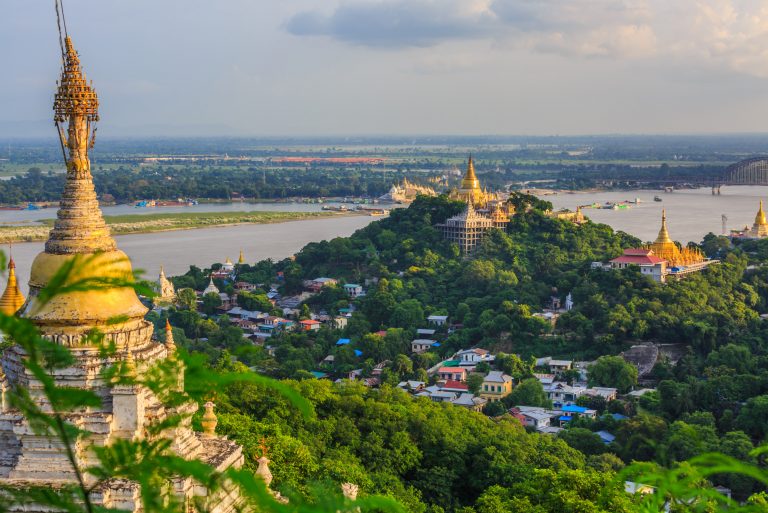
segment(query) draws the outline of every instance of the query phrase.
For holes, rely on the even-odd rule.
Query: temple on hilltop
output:
[[[744,239],[760,239],[768,237],[768,223],[763,207],[763,201],[761,200],[759,204],[759,208],[756,214],[754,222],[751,228],[747,225],[742,230],[732,230],[730,236],[731,238]]]
[[[625,249],[622,255],[610,261],[604,268],[609,269],[621,269],[631,266],[638,266],[642,274],[647,275],[658,282],[663,283],[672,278],[680,279],[689,274],[700,271],[712,264],[720,262],[718,260],[708,259],[698,248],[679,248],[669,235],[667,227],[665,210],[662,210],[661,228],[655,241],[642,247]]]
[[[446,222],[437,226],[442,232],[445,239],[458,245],[463,254],[470,254],[480,242],[490,228],[505,230],[514,211],[513,206],[505,201],[497,194],[491,193],[481,187],[475,172],[472,156],[470,154],[466,172],[463,178],[459,189],[451,191],[449,197],[466,203],[467,207],[463,212],[446,220]]]
[[[93,147],[99,102],[95,91],[86,80],[71,39],[66,33],[62,43],[63,68],[54,103],[54,118],[66,164],[66,179],[57,218],[43,250],[32,262],[29,284],[29,297],[24,301],[16,282],[14,265],[10,265],[7,288],[1,300],[3,313],[19,315],[31,321],[44,338],[68,348],[75,360],[70,366],[50,371],[57,385],[90,390],[103,399],[100,405],[61,413],[67,422],[90,434],[77,440],[74,457],[82,470],[97,464],[95,453],[88,447],[108,445],[118,440],[167,439],[173,452],[186,459],[203,461],[220,471],[243,464],[242,449],[237,443],[215,435],[213,405],[207,405],[203,433],[192,431],[191,416],[199,407],[194,401],[173,407],[163,404],[153,392],[142,384],[111,385],[102,378],[104,369],[123,362],[127,372],[139,376],[156,363],[176,358],[172,334],[169,329],[164,344],[154,337],[152,324],[144,318],[147,311],[132,287],[124,284],[134,279],[130,260],[117,247],[103,219],[92,181],[89,151]],[[9,391],[22,387],[45,412],[50,409],[40,381],[24,365],[27,355],[19,345],[12,345],[3,352],[0,362],[0,487],[39,486],[54,489],[78,482],[78,477],[67,456],[67,448],[60,439],[46,437],[7,400]],[[85,486],[96,485],[91,494],[95,507],[136,512],[142,510],[140,484],[120,479],[97,483],[95,476],[85,473]],[[221,490],[211,493],[201,484],[179,476],[169,483],[169,489],[189,511],[194,497],[202,500],[206,509],[214,513],[226,513],[240,508],[240,499],[235,491]],[[39,296],[60,270],[70,267],[67,283],[88,279],[100,285],[91,289],[62,292],[45,302]],[[105,355],[94,341],[93,332],[103,333],[104,343],[117,348],[114,355]],[[177,416],[182,422],[157,434],[148,428]],[[18,505],[18,512],[51,511],[50,506]],[[176,386],[183,387],[183,368],[178,373]]]
[[[393,184],[389,191],[378,199],[385,202],[402,203],[409,203],[416,199],[417,195],[437,196],[436,192],[433,188],[412,183],[406,178],[404,178],[401,184]]]

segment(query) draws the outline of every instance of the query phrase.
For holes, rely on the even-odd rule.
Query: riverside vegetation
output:
[[[204,355],[215,370],[245,370],[247,366],[282,380],[311,401],[319,415],[310,421],[295,418],[283,400],[252,384],[233,385],[221,390],[221,427],[254,455],[260,435],[275,439],[276,484],[299,490],[315,475],[360,483],[362,490],[393,496],[410,511],[436,513],[658,511],[670,499],[676,511],[767,511],[766,476],[760,446],[766,442],[768,419],[768,330],[758,314],[768,310],[768,271],[762,265],[768,242],[733,248],[715,235],[705,238],[701,249],[723,262],[683,281],[659,285],[632,268],[608,272],[591,269],[591,261],[604,261],[639,243],[634,237],[594,223],[578,226],[543,215],[550,204],[518,193],[511,198],[518,210],[506,232],[492,231],[469,261],[460,257],[457,247],[445,242],[433,226],[464,208],[444,197],[420,199],[346,238],[309,244],[292,259],[239,266],[237,279],[268,286],[280,272],[282,293],[299,292],[305,279],[328,275],[350,283],[377,278],[343,330],[326,328],[313,333],[283,333],[270,339],[275,356],[248,342],[226,316],[205,317],[184,306],[148,317],[160,325],[167,316],[178,332],[177,343]],[[651,372],[657,390],[638,399],[582,401],[602,414],[596,420],[578,419],[557,437],[528,433],[498,406],[541,402],[541,385],[532,376],[531,355],[597,360],[592,384],[628,389],[637,384],[637,373],[613,355],[639,341],[682,344],[684,354],[675,365],[662,360]],[[486,408],[487,416],[449,405],[413,398],[394,387],[402,379],[428,380],[425,370],[458,349],[476,346],[503,353],[495,364],[518,380],[517,392]],[[409,358],[409,342],[430,314],[448,315],[464,327],[445,337],[441,349]],[[335,353],[335,363],[318,368],[338,378],[358,367],[369,376],[375,363],[387,359],[393,362],[383,371],[381,388],[372,390],[357,383],[313,379],[311,372],[328,353]],[[561,317],[555,330],[534,315],[554,292],[572,292],[575,308]],[[334,313],[350,304],[341,287],[326,287],[302,308],[304,317],[312,310]],[[186,275],[173,278],[178,288],[205,288],[207,271],[192,267]],[[624,494],[623,481],[629,479],[655,486],[660,493],[649,496]],[[239,298],[245,308],[270,309],[263,289]],[[606,446],[593,432],[602,429],[614,431],[617,440]],[[730,501],[710,487],[715,484],[731,487],[735,501]],[[353,342],[337,350],[334,342],[343,335]],[[206,297],[203,308],[213,314],[217,305]],[[602,413],[620,413],[630,418],[621,421]],[[231,292],[231,285],[219,281],[220,289]]]

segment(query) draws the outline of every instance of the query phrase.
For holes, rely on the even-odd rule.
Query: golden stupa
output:
[[[458,199],[472,205],[477,208],[485,208],[489,201],[496,199],[494,195],[481,188],[480,183],[476,175],[472,156],[470,155],[468,161],[467,170],[462,180],[460,188],[451,195],[453,198]]]
[[[95,91],[87,81],[81,69],[79,58],[70,38],[64,38],[63,68],[54,103],[54,120],[59,131],[61,146],[66,158],[66,180],[56,220],[43,252],[36,257],[32,265],[29,284],[29,297],[22,310],[23,316],[33,321],[44,335],[48,335],[68,345],[75,344],[87,333],[97,328],[107,332],[130,332],[146,330],[146,323],[143,319],[147,309],[142,305],[132,287],[126,284],[133,280],[132,267],[125,253],[117,249],[101,213],[93,184],[88,153],[94,143],[99,101]],[[38,301],[38,294],[54,279],[63,277],[65,272],[66,278],[57,294],[46,301]]]
[[[246,264],[244,254],[242,249],[241,249],[239,254],[238,263],[240,265]]]
[[[690,265],[705,261],[704,255],[696,248],[687,248],[680,249],[669,235],[667,227],[665,210],[662,210],[662,224],[658,235],[655,241],[647,247],[653,252],[654,256],[664,259],[670,267],[676,267]]]
[[[763,201],[761,200],[759,205],[759,209],[755,217],[755,220],[751,230],[750,235],[755,238],[761,238],[768,237],[768,222],[765,213],[763,209]]]
[[[15,270],[15,264],[13,259],[11,256],[8,266],[8,276],[6,288],[0,300],[0,313],[7,315],[13,315],[21,308],[25,301],[25,299],[18,286]]]

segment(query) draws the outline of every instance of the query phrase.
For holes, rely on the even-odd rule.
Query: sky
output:
[[[768,0],[123,0],[65,0],[68,30],[102,102],[100,136],[176,136],[449,135],[537,135],[721,133],[768,132]],[[0,93],[0,136],[37,136],[51,133],[51,101],[60,67],[53,0],[0,0],[0,69],[4,70]]]

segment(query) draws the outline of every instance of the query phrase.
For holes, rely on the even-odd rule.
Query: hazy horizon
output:
[[[757,134],[768,132],[768,56],[762,50],[768,42],[768,0],[680,0],[671,4],[657,0],[372,0],[254,2],[235,0],[214,4],[198,0],[136,1],[128,3],[66,0],[68,29],[102,101],[99,134],[104,137],[272,137],[503,136],[534,137],[565,136],[651,136]],[[9,75],[0,103],[0,137],[46,137],[52,132],[51,103],[59,68],[54,2],[16,2],[0,21],[0,44],[4,49],[0,62]]]

